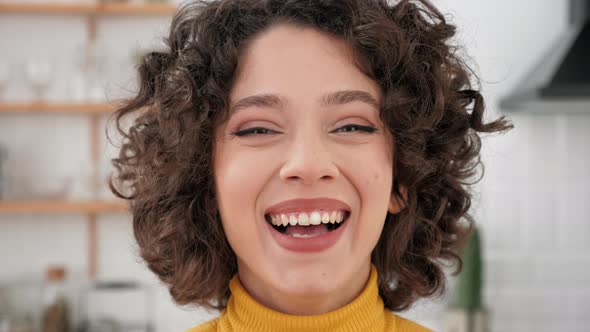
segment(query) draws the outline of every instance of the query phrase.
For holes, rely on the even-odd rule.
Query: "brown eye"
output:
[[[369,133],[373,133],[377,131],[377,128],[370,126],[365,126],[353,124],[351,124],[339,128],[334,131],[337,132],[355,132],[360,130],[361,131]]]
[[[241,131],[233,132],[232,135],[240,137],[245,136],[256,135],[260,134],[267,135],[271,133],[277,133],[274,131],[266,128],[260,127],[256,127],[247,129]]]

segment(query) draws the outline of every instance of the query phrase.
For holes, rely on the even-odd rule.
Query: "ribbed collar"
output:
[[[354,331],[383,331],[385,327],[386,315],[383,302],[378,291],[378,273],[376,267],[371,263],[371,270],[368,282],[358,297],[348,304],[336,310],[320,315],[297,316],[279,312],[264,306],[251,297],[241,284],[237,274],[231,279],[229,286],[232,294],[229,299],[227,308],[221,318],[222,327],[230,327],[234,331],[255,331],[259,332],[270,331],[337,331],[341,332]]]

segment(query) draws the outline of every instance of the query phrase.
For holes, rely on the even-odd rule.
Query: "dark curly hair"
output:
[[[383,0],[220,0],[190,2],[180,7],[173,19],[165,50],[148,52],[139,65],[139,91],[113,114],[123,141],[118,158],[111,159],[117,174],[112,174],[108,185],[115,195],[128,201],[133,217],[133,227],[141,258],[168,288],[175,303],[198,305],[210,309],[224,309],[230,294],[227,283],[237,271],[237,260],[225,236],[217,209],[212,163],[215,130],[228,116],[228,98],[241,52],[253,37],[279,22],[319,29],[347,42],[355,52],[364,73],[380,85],[384,96],[379,115],[394,137],[393,194],[401,198],[400,186],[407,188],[405,207],[399,214],[388,214],[382,233],[371,257],[379,273],[379,291],[386,307],[394,311],[406,310],[419,298],[445,293],[444,259],[458,263],[455,275],[462,269],[460,250],[473,230],[474,220],[468,213],[471,203],[470,185],[479,182],[484,173],[480,157],[481,140],[478,133],[489,133],[509,130],[514,126],[503,116],[491,123],[483,124],[484,100],[480,92],[472,87],[471,78],[476,76],[456,54],[458,49],[449,42],[456,30],[428,0],[402,0],[392,4]],[[136,115],[127,131],[121,128],[121,121],[125,115]]]

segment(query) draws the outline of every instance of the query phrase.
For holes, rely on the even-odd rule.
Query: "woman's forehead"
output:
[[[376,100],[380,100],[380,89],[377,83],[363,73],[356,64],[352,48],[345,42],[328,34],[312,28],[304,28],[283,24],[269,29],[250,41],[240,57],[233,88],[230,94],[230,103],[235,103],[239,100],[254,95],[264,94],[272,91],[288,99],[300,97],[321,100],[331,99],[324,96],[327,92],[348,91],[360,91],[357,96],[363,92]]]

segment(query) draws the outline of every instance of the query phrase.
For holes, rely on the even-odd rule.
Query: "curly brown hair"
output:
[[[505,131],[514,127],[503,116],[492,123],[483,124],[484,99],[469,80],[475,75],[455,53],[459,49],[448,41],[457,31],[428,0],[402,0],[392,4],[384,0],[220,0],[191,2],[181,6],[173,19],[165,50],[150,52],[144,56],[139,67],[139,92],[114,113],[118,131],[124,138],[118,158],[111,159],[117,174],[110,177],[109,186],[116,196],[128,200],[133,217],[133,228],[140,255],[147,265],[168,287],[173,300],[180,305],[192,304],[220,310],[224,308],[230,295],[228,282],[237,271],[237,260],[225,236],[217,209],[212,163],[215,129],[228,118],[228,98],[241,51],[254,36],[280,22],[319,29],[346,41],[356,53],[364,73],[380,85],[384,96],[379,115],[395,139],[392,193],[401,198],[400,186],[407,188],[405,207],[399,214],[388,214],[382,233],[371,257],[379,273],[379,291],[386,307],[394,311],[406,310],[419,298],[444,293],[446,279],[441,260],[458,262],[455,274],[462,270],[460,251],[473,229],[474,220],[468,213],[471,203],[470,185],[479,182],[483,174],[480,152],[481,142],[479,134]],[[130,114],[137,115],[127,132],[121,128],[121,119]],[[131,193],[126,196],[116,188],[115,183]],[[480,178],[475,178],[479,165],[482,171]]]

